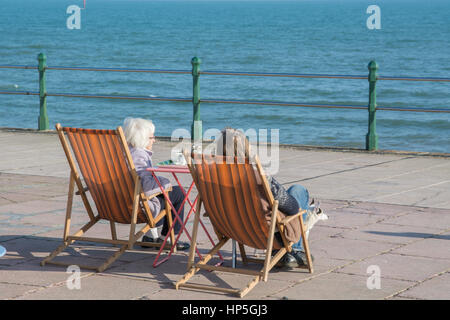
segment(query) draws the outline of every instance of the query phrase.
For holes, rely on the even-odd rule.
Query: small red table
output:
[[[151,172],[154,178],[172,209],[175,218],[166,236],[154,262],[152,267],[156,267],[169,259],[182,233],[185,232],[189,240],[191,241],[191,237],[185,226],[192,212],[195,212],[195,206],[199,197],[197,196],[192,204],[189,195],[192,190],[195,182],[193,180],[187,192],[184,189],[177,176],[177,174],[190,174],[189,168],[187,166],[179,165],[163,165],[163,166],[147,168],[146,170]],[[167,173],[171,173],[180,187],[185,197],[180,207],[180,211],[177,212],[170,199],[167,192],[166,193],[161,183],[155,174],[156,172]],[[158,260],[165,245],[175,224],[177,219],[182,227],[175,240],[167,257],[158,262]],[[191,207],[183,222],[179,216],[180,212],[186,202],[187,201]],[[200,218],[200,223],[213,246],[216,245],[215,244]],[[196,245],[196,252],[201,260],[202,256],[199,251]],[[220,264],[224,261],[222,255],[218,252],[221,261]]]

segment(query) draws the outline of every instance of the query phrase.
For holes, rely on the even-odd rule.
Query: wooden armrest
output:
[[[89,191],[88,187],[84,187],[82,191],[85,192]],[[77,195],[81,195],[81,192],[80,191],[76,191],[75,194]]]
[[[163,193],[164,192],[160,192],[153,194],[149,196],[145,196],[144,194],[143,199],[148,201],[149,200],[159,195],[162,195]],[[169,187],[165,189],[166,192],[171,191],[172,191],[172,186]]]
[[[291,216],[288,216],[283,219],[282,219],[281,223],[283,224],[287,224],[288,223],[292,220],[305,213],[306,211],[307,210],[303,210],[299,209],[301,210],[296,214]]]

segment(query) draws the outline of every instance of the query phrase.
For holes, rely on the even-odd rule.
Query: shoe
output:
[[[176,249],[182,251],[188,250],[190,248],[190,244],[186,242],[178,241],[176,245]],[[163,243],[164,239],[164,238],[159,237],[156,241],[158,243]],[[165,242],[170,244],[170,238]]]
[[[284,268],[294,268],[298,266],[297,260],[296,260],[294,256],[289,253],[286,253],[277,264],[277,267]]]
[[[309,205],[309,209],[312,210],[317,209],[315,208],[320,208],[320,203],[317,199],[313,198],[310,203]]]
[[[144,235],[142,239],[142,242],[148,242],[153,243],[157,242],[157,239],[155,239],[151,237]],[[140,246],[143,248],[148,248],[150,247],[141,244]]]
[[[307,265],[307,260],[306,255],[304,252],[300,251],[294,251],[294,250],[290,253],[286,253],[279,263],[280,267],[293,268]],[[312,254],[311,257],[312,263],[314,260],[314,258]]]

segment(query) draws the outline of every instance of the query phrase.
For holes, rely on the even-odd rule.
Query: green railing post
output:
[[[193,100],[192,98],[193,106],[193,121],[191,129],[192,141],[202,141],[202,123],[200,115],[200,95],[199,76],[201,60],[200,58],[194,57],[191,61],[192,66],[193,86]]]
[[[42,53],[38,54],[38,59],[39,65],[38,63],[39,79],[39,88],[40,108],[40,112],[38,120],[38,130],[49,130],[49,121],[47,113],[46,80],[45,72],[46,68],[46,55]]]
[[[377,75],[378,66],[375,61],[371,61],[368,66],[369,72],[368,78],[369,84],[369,101],[368,110],[369,114],[368,127],[368,132],[366,136],[366,150],[372,151],[378,149],[378,137],[376,133],[376,84],[378,73]]]

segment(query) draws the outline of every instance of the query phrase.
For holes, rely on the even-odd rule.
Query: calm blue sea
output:
[[[83,0],[0,0],[0,65],[37,65],[37,54],[43,51],[47,56],[49,66],[114,67],[191,70],[191,57],[197,56],[202,59],[201,70],[368,75],[367,64],[373,59],[378,62],[380,76],[450,77],[450,2],[437,0],[419,1],[383,0],[265,1],[182,1],[86,0],[86,9],[81,10],[81,29],[69,30],[66,25],[68,5],[83,6]],[[245,129],[280,129],[280,143],[364,148],[368,118],[366,110],[347,110],[251,105],[231,105],[202,103],[201,110],[204,130],[229,126]],[[345,80],[211,76],[203,75],[200,80],[201,98],[253,100],[268,100],[307,103],[368,105],[368,80]],[[169,136],[176,127],[190,129],[192,118],[192,103],[112,100],[48,97],[48,111],[51,128],[57,121],[66,126],[115,128],[128,116],[151,118],[156,123],[157,135]],[[173,97],[192,97],[192,77],[188,75],[62,71],[48,70],[47,75],[47,89],[49,93],[76,93]],[[376,112],[380,149],[412,150],[436,152],[450,152],[450,114],[381,111]],[[378,106],[437,108],[450,109],[450,83],[379,81],[377,87]],[[0,127],[38,128],[39,99],[35,96],[0,95]],[[0,91],[38,91],[38,74],[36,70],[20,70],[0,69]],[[368,5],[377,4],[381,11],[381,30],[369,30],[366,25]]]

